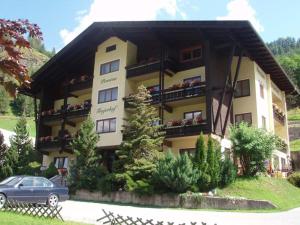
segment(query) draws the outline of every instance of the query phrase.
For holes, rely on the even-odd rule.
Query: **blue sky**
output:
[[[88,0],[12,0],[6,1],[2,0],[0,11],[1,18],[11,19],[26,18],[40,26],[42,30],[46,47],[49,49],[55,48],[60,49],[75,37],[91,23],[95,21],[128,20],[202,20],[229,19],[249,19],[265,41],[271,41],[280,37],[290,36],[300,38],[300,33],[299,24],[300,18],[299,14],[300,4],[300,0],[192,0]]]

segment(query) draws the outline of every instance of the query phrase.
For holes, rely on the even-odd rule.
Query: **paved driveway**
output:
[[[268,213],[252,213],[230,212],[221,212],[175,209],[170,209],[148,208],[128,206],[111,205],[107,204],[73,201],[67,201],[60,204],[63,206],[62,215],[65,220],[69,220],[94,224],[102,224],[95,221],[103,215],[102,209],[126,216],[136,217],[140,217],[144,219],[152,219],[156,221],[166,221],[175,222],[175,224],[183,223],[190,224],[189,222],[199,222],[197,223],[205,222],[209,225],[217,224],[218,225],[300,225],[300,208],[299,208],[284,212]]]

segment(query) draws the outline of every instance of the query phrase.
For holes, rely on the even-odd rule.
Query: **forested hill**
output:
[[[300,39],[296,39],[291,37],[286,37],[288,38],[280,38],[272,42],[266,44],[273,53],[287,73],[298,86],[299,88],[300,86]]]

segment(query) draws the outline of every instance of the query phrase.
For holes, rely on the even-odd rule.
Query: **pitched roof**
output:
[[[175,41],[196,39],[201,36],[205,36],[219,43],[224,43],[236,41],[246,50],[251,58],[263,69],[265,73],[270,74],[271,78],[278,87],[287,93],[299,93],[296,87],[283,69],[278,63],[259,35],[248,21],[125,21],[123,22],[96,22],[91,25],[61,50],[33,75],[32,90],[29,92],[33,93],[37,92],[40,87],[45,84],[58,79],[60,75],[73,65],[78,65],[94,59],[95,52],[98,45],[110,36],[117,36],[123,39],[141,43],[145,40],[154,40],[158,37],[168,41]]]

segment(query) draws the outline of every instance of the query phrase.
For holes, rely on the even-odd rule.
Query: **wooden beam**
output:
[[[237,80],[239,75],[240,69],[241,64],[243,55],[243,50],[240,50],[240,52],[239,56],[235,73],[234,80],[232,86],[232,90],[229,97],[229,103],[226,114],[224,124],[224,126],[222,130],[222,135],[224,136],[225,134],[228,121],[232,106],[234,93],[236,86]]]
[[[214,120],[213,128],[214,134],[216,131],[216,127],[219,120],[220,115],[222,107],[226,92],[227,87],[230,79],[231,73],[231,67],[235,51],[236,47],[234,44],[231,49],[227,66],[226,71],[226,76],[223,87],[222,95],[220,100],[219,101],[217,112],[216,116]]]
[[[162,107],[163,109],[170,113],[174,112],[173,111],[173,108],[164,103],[163,102]]]
[[[72,122],[73,121],[66,120],[66,122],[65,123],[70,126],[75,127],[76,127],[76,123]]]

